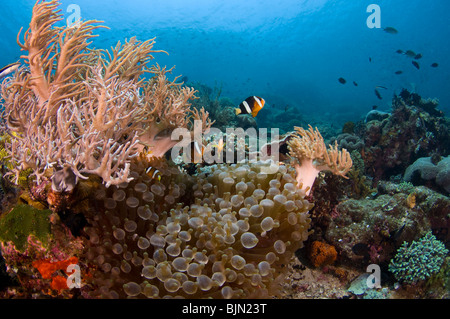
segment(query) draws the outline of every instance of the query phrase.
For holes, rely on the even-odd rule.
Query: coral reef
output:
[[[372,121],[376,120],[377,121],[382,121],[385,119],[389,118],[390,114],[390,113],[380,111],[376,110],[372,110],[366,114],[365,121],[366,123]]]
[[[85,247],[82,239],[74,237],[65,225],[61,224],[51,210],[40,210],[27,205],[20,204],[0,219],[0,238],[2,254],[4,258],[8,274],[18,281],[20,285],[16,293],[17,297],[32,298],[47,296],[69,298],[75,294],[83,292],[84,288],[77,291],[68,290],[63,284],[67,282],[66,277],[58,273],[59,268],[66,272],[66,266],[74,261],[75,256],[80,256]],[[77,259],[77,264],[81,269],[81,276],[87,278],[88,266]],[[60,265],[56,267],[49,267],[49,265]]]
[[[416,160],[421,157],[431,156],[432,152],[446,157],[450,151],[450,124],[448,118],[442,117],[441,112],[429,112],[429,108],[425,107],[431,102],[421,99],[416,93],[410,93],[404,89],[401,94],[393,98],[391,115],[383,119],[375,119],[363,124],[357,124],[354,133],[364,140],[363,156],[366,169],[365,173],[373,177],[375,183],[379,180],[385,180],[399,174],[403,174],[404,170]],[[433,102],[434,108],[438,105]]]
[[[437,108],[438,102],[404,90],[393,98],[391,113],[372,111],[360,122],[347,122],[341,130],[335,126],[322,124],[306,129],[297,109],[283,104],[260,113],[258,118],[234,115],[234,102],[221,96],[221,87],[212,89],[200,83],[182,83],[179,76],[169,80],[172,69],[153,64],[154,40],[140,41],[133,37],[107,51],[91,48],[95,29],[103,28],[100,21],[86,21],[70,27],[57,26],[62,17],[56,0],[35,2],[30,26],[19,43],[26,64],[1,83],[2,114],[0,121],[0,231],[1,265],[10,276],[14,289],[0,296],[32,298],[389,298],[410,293],[409,287],[421,287],[420,296],[445,296],[449,270],[447,253],[450,244],[449,191],[450,136],[448,119]],[[249,145],[261,138],[219,133],[213,129],[271,127],[274,121],[281,122],[282,139],[269,141],[255,150]],[[180,158],[188,154],[169,159],[168,152],[184,137],[195,137],[202,132],[200,149],[203,161],[184,163]],[[366,289],[366,265],[374,263],[381,266],[385,288]],[[68,281],[75,272],[70,266],[78,266],[81,284],[73,289]],[[229,158],[221,150],[244,150],[245,159]],[[208,146],[214,160],[221,156],[222,162],[208,161],[204,155]],[[186,133],[173,139],[174,131],[180,128]],[[393,278],[406,284],[397,289]],[[280,157],[273,157],[278,147]],[[258,161],[249,158],[258,154]]]
[[[410,182],[416,185],[425,185],[429,187],[440,191],[449,195],[450,191],[450,156],[440,159],[437,164],[432,162],[432,157],[423,157],[418,159],[412,164],[406,168],[403,178],[406,182]]]
[[[355,129],[355,123],[353,121],[349,121],[345,123],[344,124],[342,130],[342,134],[353,134]]]
[[[339,135],[338,135],[335,140],[341,148],[345,148],[347,151],[351,152],[355,150],[361,150],[364,146],[364,141],[356,135],[354,134],[347,133],[343,133]]]
[[[391,261],[389,265],[389,269],[399,281],[411,284],[423,280],[425,280],[433,274],[438,272],[442,265],[448,252],[443,243],[437,240],[429,231],[428,233],[417,241],[413,241],[412,243],[404,242],[397,252],[395,256]]]
[[[324,236],[329,243],[334,245],[340,254],[341,262],[355,265],[365,266],[369,263],[383,264],[389,261],[402,241],[411,242],[431,231],[444,243],[449,243],[448,228],[448,206],[450,202],[449,198],[422,186],[416,187],[411,186],[407,188],[395,183],[380,183],[376,197],[357,200],[351,199],[339,203],[336,208],[336,214],[332,217]],[[414,194],[415,204],[410,204],[411,194]]]

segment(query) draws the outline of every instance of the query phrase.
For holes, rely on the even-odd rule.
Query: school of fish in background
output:
[[[419,70],[420,70],[420,65],[418,61],[423,57],[422,53],[417,53],[410,49],[406,50],[399,49],[394,53],[403,55],[408,58],[413,59],[411,62],[412,66]],[[384,86],[378,85],[374,89],[374,93],[379,100],[383,99],[379,89],[388,89]],[[387,27],[383,29],[386,33],[393,34],[398,34],[398,30],[393,27]],[[346,79],[342,77],[338,78],[338,82],[344,85],[348,82]],[[429,66],[432,68],[436,68],[440,65],[436,62],[434,62]],[[395,75],[399,75],[403,74],[403,70],[397,70],[393,72]],[[358,86],[358,83],[356,81],[352,81],[354,86]],[[369,62],[372,62],[372,58],[369,56]],[[377,106],[374,106],[372,108],[376,110]]]

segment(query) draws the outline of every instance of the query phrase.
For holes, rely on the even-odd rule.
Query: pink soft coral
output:
[[[299,187],[303,188],[308,195],[313,184],[320,171],[330,171],[335,174],[346,178],[345,174],[352,168],[352,161],[350,155],[345,148],[339,152],[337,142],[333,147],[331,144],[327,150],[323,138],[317,128],[314,130],[310,125],[308,131],[300,127],[295,127],[295,131],[292,138],[288,142],[289,153],[293,160],[293,164],[297,172],[296,179]]]

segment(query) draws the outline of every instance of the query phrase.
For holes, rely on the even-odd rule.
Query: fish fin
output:
[[[241,109],[237,108],[235,108],[235,114],[238,115],[242,113]]]

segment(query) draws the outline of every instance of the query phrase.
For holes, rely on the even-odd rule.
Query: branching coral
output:
[[[392,272],[397,279],[406,283],[416,283],[421,280],[425,280],[433,274],[438,272],[443,263],[448,252],[443,243],[437,240],[435,236],[430,232],[429,232],[418,241],[414,241],[410,244],[404,242],[397,252],[394,259],[392,259],[389,265],[389,271]]]
[[[18,164],[11,170],[17,182],[21,171],[30,168],[38,182],[47,174],[69,167],[78,178],[86,179],[88,174],[97,174],[107,186],[130,181],[129,161],[143,150],[152,156],[161,156],[177,142],[170,140],[170,133],[176,127],[188,128],[191,121],[196,119],[201,120],[205,130],[211,125],[206,112],[191,112],[189,100],[193,98],[195,91],[168,80],[165,74],[171,71],[157,66],[147,66],[152,59],[154,40],[140,41],[133,38],[113,48],[112,52],[88,48],[95,29],[100,28],[99,21],[87,21],[72,27],[55,27],[56,23],[63,18],[59,13],[57,1],[42,2],[38,1],[34,7],[30,27],[25,33],[24,42],[18,45],[29,54],[22,56],[29,65],[18,70],[14,76],[2,84],[2,96],[4,100],[7,129],[11,136],[11,143],[8,149],[11,160]],[[155,75],[147,82],[140,76],[149,71]]]
[[[299,127],[295,127],[295,131],[293,136],[288,142],[288,147],[290,155],[294,160],[294,166],[297,172],[297,181],[300,187],[306,190],[308,194],[314,182],[320,171],[328,170],[335,174],[346,178],[345,174],[352,168],[352,159],[346,149],[339,150],[336,142],[334,146],[330,145],[328,150],[326,147],[322,137],[319,131],[309,126],[309,131]]]

